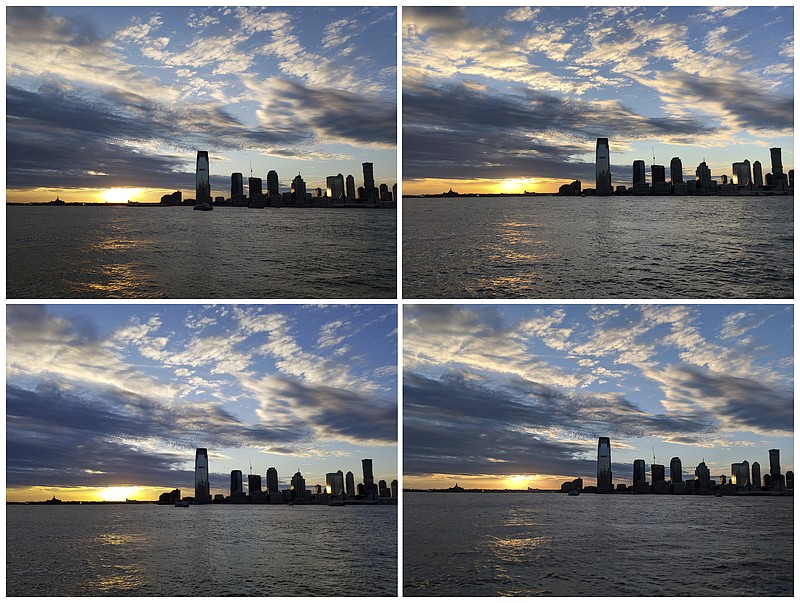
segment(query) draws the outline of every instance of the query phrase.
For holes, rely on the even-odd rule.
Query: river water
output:
[[[793,592],[793,497],[752,497],[599,495],[585,494],[575,497],[552,493],[527,494],[485,493],[404,493],[403,590],[404,596],[494,596],[517,595],[540,596],[791,596]]]
[[[397,258],[395,210],[359,209],[316,209],[288,208],[255,210],[219,207],[212,212],[195,212],[189,207],[69,206],[65,207],[9,206],[7,211],[7,293],[9,298],[163,298],[184,299],[215,298],[238,299],[357,298],[396,298]]]
[[[623,298],[627,299],[704,298],[793,298],[793,198],[788,196],[764,197],[541,197],[403,199],[403,296],[409,298]]]
[[[185,509],[153,505],[85,505],[27,506],[11,505],[7,507],[6,560],[6,584],[8,596],[342,596],[397,595],[397,506],[207,505]]]

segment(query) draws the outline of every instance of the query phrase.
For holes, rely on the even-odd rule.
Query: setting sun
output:
[[[138,487],[108,487],[98,492],[98,497],[103,501],[123,501],[132,497],[141,489]]]
[[[112,188],[103,191],[102,196],[103,200],[108,203],[124,203],[130,200],[135,200],[135,197],[141,193],[143,189],[139,188]]]

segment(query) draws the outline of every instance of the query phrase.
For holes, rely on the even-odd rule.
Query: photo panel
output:
[[[6,390],[6,496],[7,594],[13,596],[311,596],[324,594],[331,583],[375,596],[398,595],[397,305],[144,305],[112,304],[7,305]]]
[[[793,305],[640,305],[418,304],[403,307],[403,596],[791,596],[793,592]],[[641,568],[659,568],[642,579]],[[773,579],[762,579],[767,566]]]

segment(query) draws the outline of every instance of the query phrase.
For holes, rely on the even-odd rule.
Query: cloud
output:
[[[630,140],[654,138],[673,139],[707,132],[706,128],[695,120],[644,117],[617,101],[576,101],[530,90],[518,95],[486,93],[461,84],[415,83],[403,85],[403,155],[404,177],[408,179],[431,178],[474,178],[477,173],[486,178],[540,177],[573,178],[592,181],[595,174],[594,162],[580,161],[577,157],[592,152],[597,138],[613,131],[617,139]]]

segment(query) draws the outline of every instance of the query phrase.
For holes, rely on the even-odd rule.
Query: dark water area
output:
[[[521,494],[406,493],[404,497],[403,538],[403,596],[793,596],[793,497],[609,495]]]
[[[435,199],[403,199],[403,296],[409,298],[621,298],[629,299],[734,298],[793,298],[793,198],[789,196],[759,197],[603,197],[526,197]]]
[[[141,505],[102,505],[12,506],[6,509],[6,587],[8,596],[334,596],[393,596],[397,594],[397,506],[211,505],[182,509],[171,506]]]
[[[175,299],[220,298],[274,299],[325,298],[395,298],[397,285],[396,211],[364,209],[317,209],[289,208],[254,210],[243,208],[218,208],[211,212],[198,212],[189,207],[50,207],[8,206],[7,211],[7,297],[12,298],[170,298]]]

